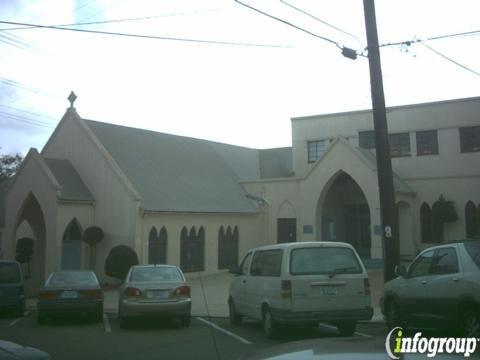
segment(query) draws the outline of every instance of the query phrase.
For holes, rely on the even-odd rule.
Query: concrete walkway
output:
[[[228,307],[227,302],[229,285],[235,276],[227,272],[223,272],[218,274],[208,275],[200,275],[197,273],[187,274],[187,281],[191,287],[192,305],[192,316],[228,317]],[[376,270],[374,271],[369,271],[369,277],[371,289],[372,306],[374,307],[374,316],[372,320],[376,322],[383,321],[383,317],[380,311],[379,302],[383,285],[383,270]],[[118,309],[118,290],[113,290],[109,289],[104,291],[104,308],[106,313],[117,313]],[[31,298],[27,300],[27,308],[31,310],[36,309],[37,298]]]

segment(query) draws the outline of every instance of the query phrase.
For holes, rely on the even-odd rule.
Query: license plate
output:
[[[169,292],[166,290],[151,290],[147,291],[147,298],[154,299],[164,299],[168,297]]]
[[[63,291],[61,295],[62,298],[66,299],[70,299],[77,298],[78,296],[78,292],[76,291]]]
[[[322,286],[315,286],[313,290],[315,290],[312,292],[316,295],[336,295],[337,293],[337,288],[334,286],[328,285],[324,285]]]

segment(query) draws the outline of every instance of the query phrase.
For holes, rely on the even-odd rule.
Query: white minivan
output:
[[[236,275],[230,286],[228,299],[230,320],[233,324],[240,324],[243,316],[263,321],[264,331],[268,337],[274,337],[279,324],[309,324],[316,325],[320,322],[327,322],[335,325],[342,336],[351,336],[355,331],[357,320],[371,320],[373,313],[370,300],[370,292],[368,276],[364,266],[356,251],[350,244],[338,242],[296,242],[264,246],[248,251],[241,262],[239,268],[233,271]]]

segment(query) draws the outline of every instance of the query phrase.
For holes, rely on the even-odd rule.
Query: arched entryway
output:
[[[72,270],[81,269],[82,231],[77,219],[73,219],[67,226],[64,232],[62,239],[62,259],[61,268],[65,270]]]
[[[317,224],[321,224],[321,239],[324,241],[337,241],[346,242],[352,244],[360,255],[365,258],[370,258],[371,250],[371,230],[370,209],[366,198],[363,191],[357,183],[350,175],[343,171],[339,171],[332,178],[325,187],[320,198],[317,210],[317,217],[322,217],[317,220]]]
[[[33,193],[29,193],[21,206],[16,218],[14,229],[14,240],[13,249],[16,249],[16,243],[20,235],[19,230],[21,224],[25,222],[30,228],[34,242],[32,258],[30,264],[30,279],[25,282],[25,289],[27,296],[35,294],[43,284],[45,279],[45,266],[46,244],[46,226],[44,213],[37,199]]]

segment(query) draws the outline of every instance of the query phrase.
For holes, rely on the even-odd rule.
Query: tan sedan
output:
[[[138,265],[132,267],[129,271],[123,284],[119,290],[119,311],[120,325],[123,329],[128,325],[128,321],[132,318],[141,317],[150,317],[154,316],[180,319],[183,326],[189,326],[191,319],[191,302],[190,289],[182,272],[177,266],[165,265]]]

